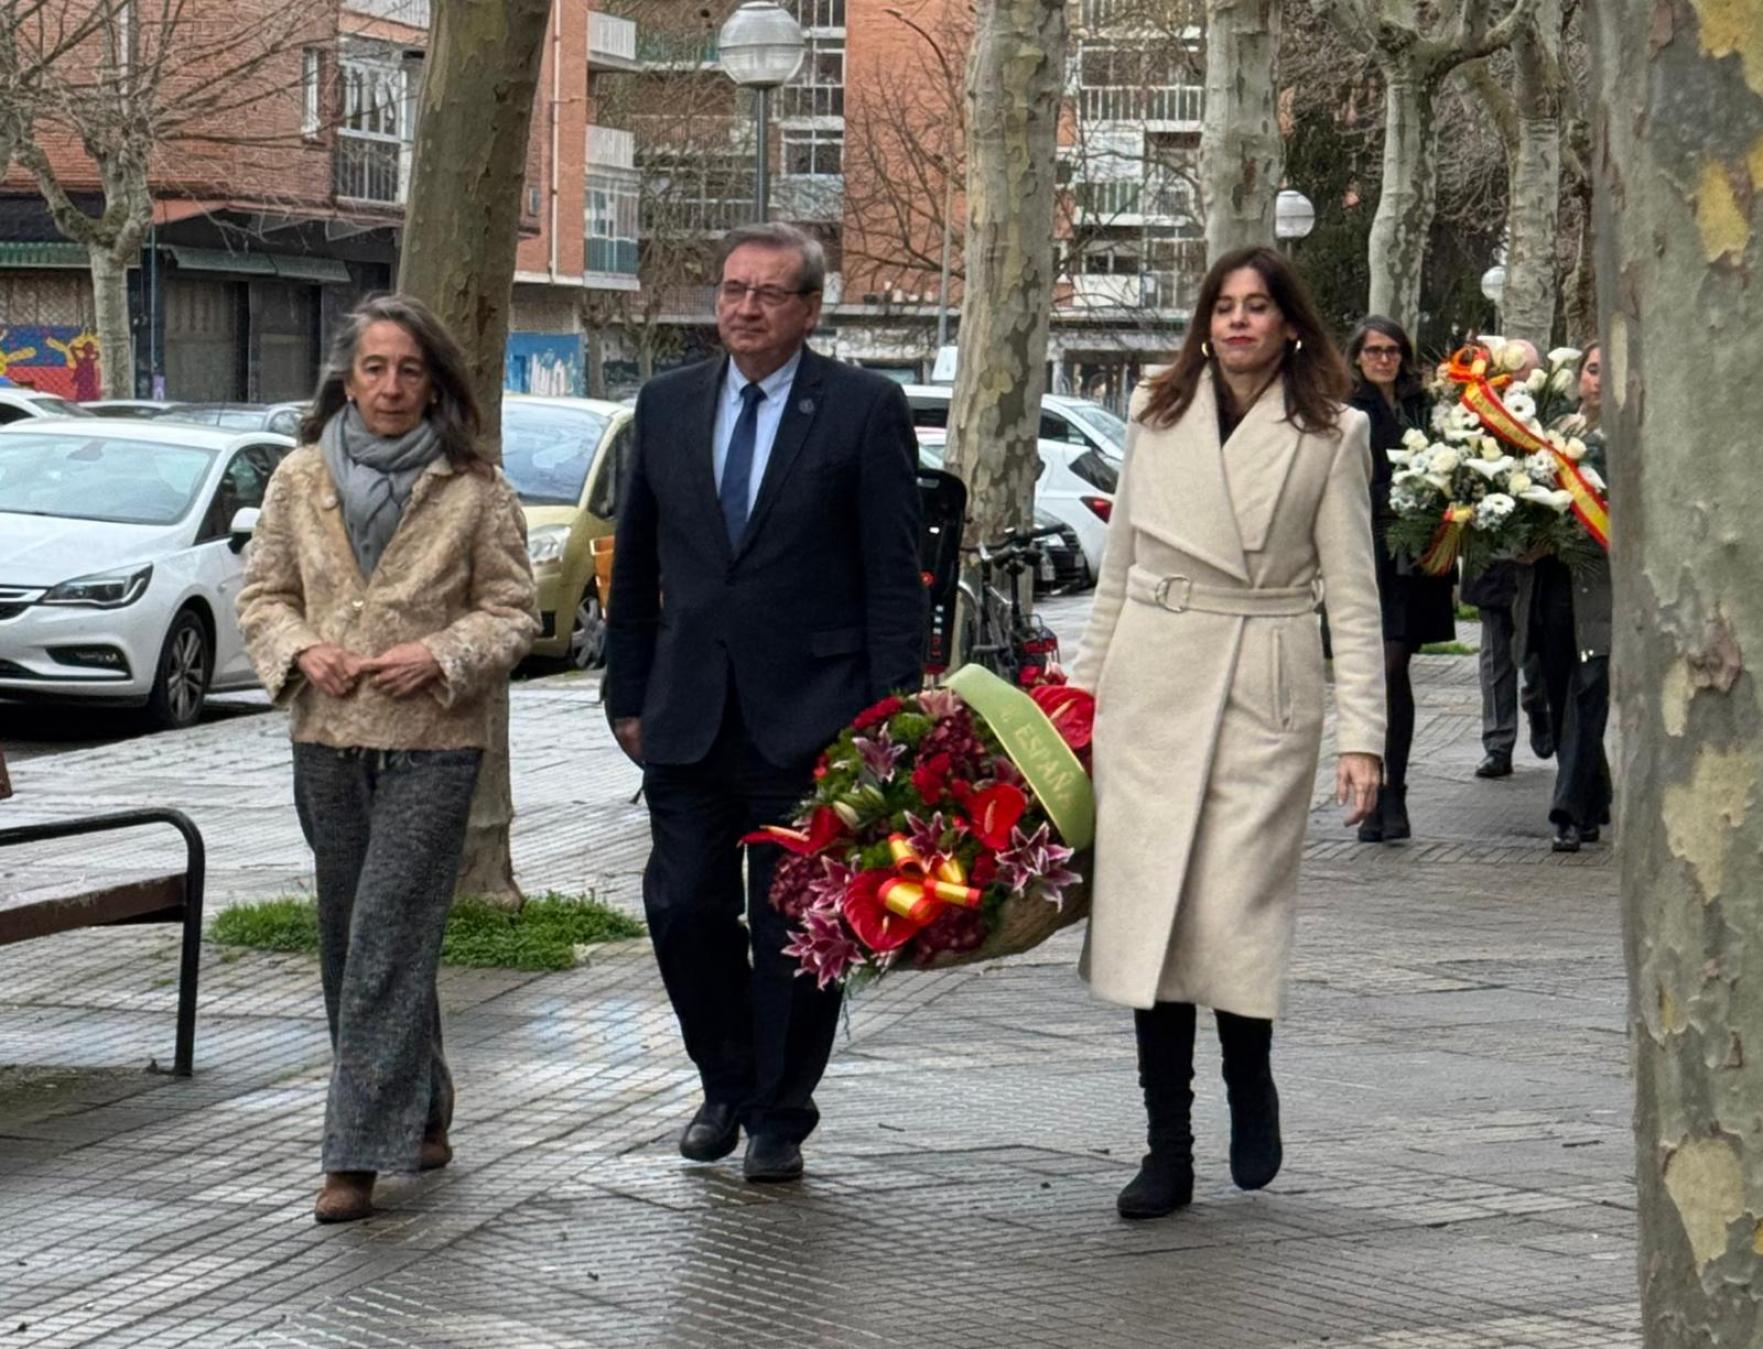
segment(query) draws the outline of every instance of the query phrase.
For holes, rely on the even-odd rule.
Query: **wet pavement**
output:
[[[1562,858],[1548,851],[1548,766],[1525,760],[1511,779],[1480,783],[1473,659],[1420,658],[1421,714],[1411,793],[1417,838],[1406,846],[1358,845],[1320,798],[1306,855],[1290,1007],[1275,1036],[1288,1165],[1266,1192],[1233,1190],[1215,1041],[1201,1035],[1196,1204],[1162,1223],[1124,1224],[1112,1207],[1142,1148],[1128,1015],[1091,999],[1074,975],[1075,933],[1006,963],[891,978],[855,1000],[819,1100],[825,1117],[798,1185],[745,1186],[737,1163],[685,1164],[673,1145],[698,1096],[646,944],[611,945],[571,972],[443,971],[450,1052],[460,1092],[451,1169],[381,1183],[379,1216],[343,1229],[310,1222],[328,1055],[315,964],[307,958],[205,949],[196,1077],[184,1082],[147,1069],[171,1054],[176,937],[150,928],[75,933],[0,949],[0,1344],[14,1345],[709,1346],[1182,1346],[1194,1349],[1602,1349],[1638,1345],[1623,971],[1609,846]],[[1,822],[154,802],[187,806],[210,838],[215,903],[300,889],[310,872],[288,800],[286,744],[279,717],[254,715],[165,735],[26,758]],[[589,889],[634,913],[646,835],[632,770],[612,746],[591,681],[560,677],[513,690],[517,865],[527,888]],[[76,860],[0,855],[0,891],[100,882],[173,856],[169,842],[108,843]],[[1056,627],[1082,621],[1072,600]]]

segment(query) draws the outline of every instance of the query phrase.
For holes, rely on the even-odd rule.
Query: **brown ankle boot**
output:
[[[453,1158],[453,1152],[444,1129],[426,1135],[421,1146],[419,1165],[420,1171],[428,1171],[446,1167]]]
[[[370,1171],[329,1172],[314,1205],[314,1219],[321,1224],[351,1222],[366,1218],[373,1212],[372,1197],[376,1174]]]

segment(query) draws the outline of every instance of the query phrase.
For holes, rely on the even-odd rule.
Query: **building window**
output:
[[[846,0],[789,0],[788,7],[799,23],[806,29],[843,29],[846,25]]]
[[[677,238],[682,234],[730,229],[752,221],[754,209],[752,162],[748,152],[710,149],[652,151],[640,155],[638,166],[642,190],[638,223],[643,239]]]
[[[403,203],[407,187],[408,153],[414,118],[413,76],[409,66],[388,62],[346,58],[338,65],[342,97],[342,113],[336,149],[336,192],[339,197],[386,203]]]
[[[310,140],[319,136],[323,125],[322,90],[322,76],[323,72],[322,51],[316,48],[305,48],[302,53],[302,134]]]
[[[589,174],[587,182],[585,245],[585,271],[634,276],[638,273],[638,236],[639,186],[634,176]]]
[[[778,114],[783,119],[844,116],[844,69],[845,47],[843,39],[810,38],[803,64],[794,80],[779,91],[780,98]]]
[[[842,157],[843,135],[839,132],[812,131],[785,131],[783,135],[783,173],[794,176],[837,176],[842,174]]]

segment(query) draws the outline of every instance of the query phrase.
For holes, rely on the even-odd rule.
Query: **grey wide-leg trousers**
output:
[[[301,826],[315,857],[322,983],[334,1056],[322,1150],[323,1171],[416,1171],[424,1133],[430,1126],[445,1127],[451,1114],[452,1082],[442,1051],[436,975],[481,754],[479,750],[389,751],[297,743],[294,747],[295,798]]]

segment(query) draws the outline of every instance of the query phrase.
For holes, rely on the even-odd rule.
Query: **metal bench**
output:
[[[187,850],[184,873],[127,882],[92,891],[64,896],[0,896],[0,946],[81,928],[171,922],[183,925],[174,1071],[177,1076],[191,1076],[197,995],[205,867],[205,846],[196,825],[182,812],[167,809],[141,809],[58,822],[0,829],[0,847],[92,834],[154,824],[169,824],[181,833]]]

